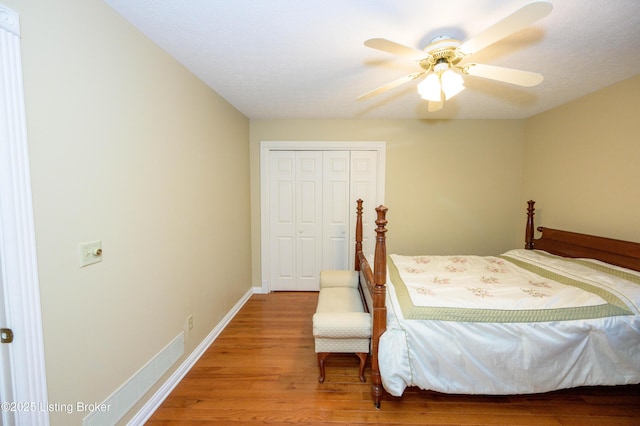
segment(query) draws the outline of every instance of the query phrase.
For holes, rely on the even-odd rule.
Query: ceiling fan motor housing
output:
[[[427,71],[433,70],[438,71],[438,64],[446,63],[448,66],[442,68],[445,69],[449,66],[454,66],[462,60],[462,56],[458,54],[458,47],[462,44],[460,40],[453,39],[447,36],[441,36],[432,40],[432,41],[424,50],[427,55],[428,56],[420,61],[420,66]]]

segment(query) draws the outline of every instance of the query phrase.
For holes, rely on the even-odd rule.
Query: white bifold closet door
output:
[[[352,252],[352,223],[355,219],[355,201],[359,193],[375,191],[375,152],[361,151],[270,151],[269,209],[270,221],[269,255],[270,259],[270,290],[275,291],[315,291],[319,289],[319,271],[325,269],[350,269]],[[355,169],[362,169],[362,158],[370,160],[364,162],[372,169],[363,185],[362,173],[356,173]]]

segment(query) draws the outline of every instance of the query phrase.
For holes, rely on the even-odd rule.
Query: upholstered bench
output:
[[[361,382],[365,382],[364,369],[370,349],[370,341],[372,326],[371,315],[365,311],[358,285],[358,273],[354,271],[320,271],[320,289],[316,311],[313,317],[313,332],[320,373],[318,381],[323,384],[325,378],[324,361],[332,353],[355,353],[360,360],[359,375]]]

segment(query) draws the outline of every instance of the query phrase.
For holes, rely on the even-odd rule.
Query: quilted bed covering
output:
[[[610,385],[640,383],[640,273],[587,259],[565,259],[541,251],[513,250],[496,257],[461,256],[410,256],[390,255],[388,262],[387,303],[387,330],[380,339],[379,362],[384,388],[393,395],[400,396],[408,385],[448,393],[483,394],[512,394],[535,393],[586,385]]]

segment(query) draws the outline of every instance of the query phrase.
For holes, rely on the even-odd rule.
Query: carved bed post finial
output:
[[[355,270],[360,272],[361,268],[358,253],[362,251],[362,242],[363,236],[362,225],[362,216],[363,206],[362,208],[363,200],[358,198],[357,203],[357,210],[356,223],[355,238],[356,242],[355,249]]]
[[[531,250],[534,249],[534,218],[535,210],[534,205],[536,201],[530,200],[528,201],[526,229],[525,238],[525,249]]]

